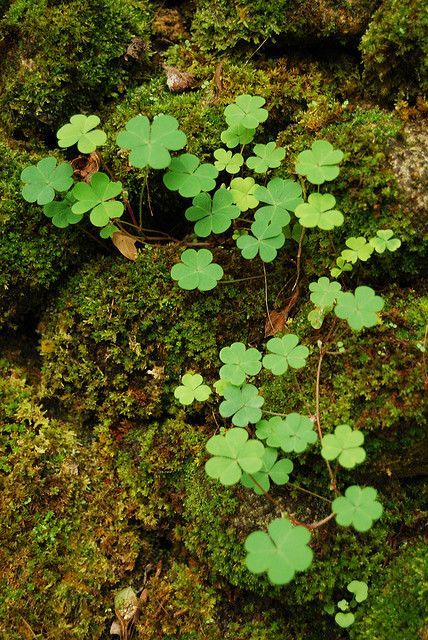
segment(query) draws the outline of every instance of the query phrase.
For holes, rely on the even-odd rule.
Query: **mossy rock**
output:
[[[391,103],[398,98],[407,99],[426,94],[428,87],[428,17],[424,0],[408,0],[404,2],[397,0],[384,0],[375,13],[361,41],[360,47],[364,66],[364,79],[368,92]]]

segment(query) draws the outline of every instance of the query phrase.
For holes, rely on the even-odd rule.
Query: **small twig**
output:
[[[331,519],[335,517],[335,515],[336,514],[332,513],[328,515],[328,516],[321,520],[311,524],[307,524],[294,519],[294,523],[304,527],[310,530],[312,530],[318,528],[322,526],[331,520]]]
[[[263,493],[268,500],[275,506],[275,508],[281,511],[281,508],[277,502],[260,484],[254,477],[253,475],[249,474],[248,475],[249,477],[254,483]]]
[[[23,614],[19,614],[22,621],[26,628],[32,635],[32,637],[37,639],[37,636],[29,624],[22,615]]]
[[[306,230],[303,226],[299,240],[298,250],[296,260],[296,278],[294,284],[292,288],[292,292],[296,289],[299,283],[300,278],[301,266],[302,246]]]
[[[265,303],[267,315],[267,318],[272,330],[274,334],[275,332],[275,328],[273,325],[270,315],[269,305],[268,298],[268,290],[267,277],[266,270],[264,262],[262,262],[263,269],[264,275],[265,298]]]
[[[293,483],[288,482],[287,485],[291,486],[297,490],[307,494],[312,495],[312,496],[322,500],[331,504],[333,502],[327,498],[309,490],[303,488]]]
[[[251,54],[246,60],[244,64],[244,67],[251,59],[264,45],[267,42],[268,38],[267,36],[261,43]]]
[[[217,284],[228,284],[241,282],[250,280],[259,279],[265,277],[262,275],[258,275],[260,276],[253,276],[235,279],[224,280],[220,280]]]

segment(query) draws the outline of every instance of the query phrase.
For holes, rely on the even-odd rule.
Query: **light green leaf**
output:
[[[254,194],[259,201],[267,204],[268,206],[261,207],[255,214],[255,220],[261,219],[282,228],[290,222],[290,218],[289,211],[294,211],[297,206],[303,202],[301,188],[299,184],[291,180],[285,180],[281,178],[274,178],[268,182],[267,187],[257,185]]]
[[[322,308],[330,307],[332,305],[336,302],[338,292],[341,290],[341,285],[337,282],[331,282],[327,277],[320,277],[317,282],[313,282],[308,285],[311,292],[310,299],[317,307]]]
[[[397,238],[393,238],[394,234],[392,230],[388,229],[389,230],[381,230],[377,231],[376,237],[370,239],[369,242],[372,247],[377,251],[375,252],[382,254],[386,250],[393,252],[397,250],[401,245],[401,240]]]
[[[383,308],[384,302],[382,298],[376,295],[371,287],[361,286],[355,289],[355,293],[347,292],[339,292],[336,305],[334,311],[337,317],[347,320],[350,327],[355,331],[359,331],[365,327],[371,327],[375,325],[379,322],[378,312]]]
[[[45,205],[53,201],[55,196],[55,192],[65,192],[73,185],[73,169],[69,163],[62,163],[57,166],[57,160],[53,157],[45,157],[36,164],[25,167],[21,173],[21,180],[25,183],[21,193],[26,201],[31,203],[36,202],[40,205]]]
[[[270,488],[270,478],[276,485],[281,485],[286,484],[289,480],[289,475],[293,469],[293,463],[288,459],[282,459],[277,461],[278,454],[276,450],[271,448],[266,448],[263,458],[263,465],[261,470],[251,475],[244,473],[241,478],[241,484],[246,487],[252,489],[258,495],[268,492]]]
[[[382,505],[376,500],[377,496],[377,491],[371,487],[367,487],[363,488],[356,485],[347,488],[344,495],[335,499],[332,504],[332,509],[336,516],[336,522],[341,526],[353,526],[358,532],[364,532],[370,529],[374,521],[380,518],[383,511]]]
[[[241,427],[245,427],[250,423],[256,423],[260,420],[262,413],[260,408],[264,403],[264,398],[258,394],[258,390],[253,384],[244,384],[242,388],[231,386],[224,390],[224,396],[225,400],[220,404],[219,410],[222,417],[228,417],[232,416],[232,423],[236,426]]]
[[[122,190],[122,182],[112,182],[107,175],[100,173],[94,173],[91,178],[90,183],[83,182],[76,184],[70,194],[77,200],[72,207],[73,214],[82,214],[90,210],[90,220],[94,226],[103,227],[107,225],[111,219],[118,218],[123,214],[124,208],[123,203],[111,199],[120,194]]]
[[[256,144],[253,149],[255,155],[248,158],[246,162],[248,168],[249,168],[257,173],[266,173],[271,168],[278,168],[285,156],[285,149],[281,147],[276,147],[276,142],[270,142],[266,144]]]
[[[253,259],[258,253],[262,261],[267,263],[273,261],[277,255],[277,249],[281,248],[285,242],[285,238],[280,229],[281,228],[259,219],[254,222],[251,226],[251,231],[253,235],[241,235],[237,240],[237,245],[245,259]]]
[[[320,329],[323,323],[326,313],[332,308],[321,308],[317,307],[309,312],[307,316],[308,321],[314,329]]]
[[[292,452],[301,453],[307,449],[309,445],[315,443],[317,439],[312,420],[308,416],[303,416],[297,413],[290,413],[282,423],[276,423],[273,427],[274,431],[269,440],[279,443],[279,447],[286,453]]]
[[[214,156],[216,160],[213,165],[220,171],[224,170],[230,174],[234,174],[239,173],[240,169],[244,162],[243,156],[239,153],[232,154],[232,151],[227,151],[223,149],[218,149],[214,151]]]
[[[201,291],[207,291],[213,289],[217,285],[217,281],[223,277],[223,270],[217,263],[212,263],[213,255],[209,250],[205,249],[196,250],[192,249],[187,249],[181,255],[181,262],[173,266],[171,270],[171,277],[178,281],[178,285],[183,289],[188,290],[198,289]]]
[[[217,479],[224,485],[229,486],[237,483],[241,478],[243,471],[252,474],[260,470],[263,464],[264,448],[261,442],[256,440],[248,440],[248,432],[244,429],[232,428],[219,435],[215,435],[208,440],[206,447],[207,450],[213,457],[208,460],[205,465],[205,469],[208,476],[212,478]]]
[[[343,215],[339,210],[333,209],[336,201],[334,197],[330,194],[313,193],[309,195],[308,202],[301,204],[296,208],[295,213],[298,218],[301,225],[306,228],[318,227],[324,230],[330,230],[343,224],[344,219]]]
[[[189,373],[182,376],[182,385],[177,387],[174,391],[174,395],[182,405],[189,405],[195,401],[206,401],[211,394],[211,388],[203,383],[202,375]]]
[[[221,140],[229,149],[237,147],[239,145],[244,145],[250,143],[253,139],[255,132],[255,128],[251,129],[247,128],[242,125],[237,125],[229,128],[221,133]]]
[[[347,600],[343,599],[337,603],[338,608],[342,611],[347,611],[349,608],[349,604]]]
[[[195,222],[195,233],[201,237],[207,237],[212,233],[221,234],[230,227],[232,220],[240,216],[240,209],[234,204],[232,193],[224,188],[220,188],[214,193],[213,198],[207,193],[200,193],[192,201],[193,206],[188,208],[185,213],[186,218],[190,221]]]
[[[336,263],[337,267],[333,267],[330,272],[330,275],[335,278],[339,277],[343,272],[348,271],[352,271],[352,265],[346,262],[343,258],[344,257],[338,257],[336,261]]]
[[[347,586],[348,591],[354,594],[355,600],[360,603],[366,600],[368,596],[368,587],[367,583],[363,581],[353,580]]]
[[[364,237],[351,237],[346,240],[346,244],[348,249],[342,251],[341,256],[345,261],[354,264],[359,260],[363,261],[367,261],[373,252],[375,247],[368,243]]]
[[[111,238],[112,237],[114,233],[119,232],[119,228],[112,224],[109,224],[104,227],[100,229],[100,237],[103,239]]]
[[[225,380],[236,386],[241,386],[245,381],[247,375],[252,376],[258,374],[261,368],[261,354],[257,349],[253,348],[246,349],[245,345],[240,342],[235,342],[229,347],[223,348],[220,352],[220,359],[224,364],[220,370],[220,377]]]
[[[306,150],[300,153],[296,162],[295,169],[298,174],[306,176],[310,183],[317,185],[321,185],[326,181],[330,181],[336,178],[339,174],[339,167],[337,166],[343,159],[343,152],[339,150],[334,150],[332,145],[328,142],[324,140],[318,140],[313,142],[311,150]]]
[[[230,191],[232,194],[234,202],[242,212],[255,208],[259,202],[255,195],[256,184],[253,178],[248,177],[246,178],[235,178],[231,180],[230,187]]]
[[[271,353],[264,356],[262,363],[264,368],[268,369],[275,375],[281,375],[285,373],[289,367],[296,368],[302,368],[306,363],[306,359],[309,355],[309,351],[307,347],[302,345],[298,346],[299,338],[293,334],[289,334],[280,338],[276,337],[271,339],[267,342],[267,348]]]
[[[172,159],[167,170],[163,177],[163,181],[166,187],[172,191],[178,191],[182,197],[193,197],[197,195],[202,191],[210,191],[215,188],[215,180],[218,175],[218,171],[214,165],[207,163],[201,165],[197,156],[187,153]]]
[[[244,94],[237,97],[234,103],[227,106],[224,112],[226,121],[229,127],[235,127],[242,126],[248,129],[255,129],[258,125],[266,120],[268,116],[267,110],[262,108],[265,103],[265,99],[258,96],[253,96],[246,94]]]
[[[76,144],[78,149],[81,153],[88,154],[94,152],[97,147],[104,145],[107,139],[105,132],[99,129],[95,129],[100,122],[99,116],[93,115],[87,116],[80,114],[71,116],[70,122],[61,127],[57,132],[58,146],[62,148],[70,147]]]
[[[268,419],[261,419],[256,425],[256,436],[262,440],[266,440],[266,444],[270,447],[280,448],[280,439],[278,434],[284,433],[285,421],[279,416],[274,416]]]
[[[349,425],[343,424],[336,427],[334,433],[325,435],[322,440],[322,445],[321,454],[323,458],[330,461],[337,458],[340,465],[346,468],[353,468],[364,461],[366,457],[366,452],[361,446],[364,441],[364,435],[359,431],[353,431]]]
[[[355,616],[350,612],[345,613],[339,612],[335,615],[335,620],[338,625],[342,628],[346,628],[350,626],[354,623],[355,619]]]
[[[52,220],[53,225],[59,228],[65,228],[70,225],[75,224],[81,221],[83,217],[83,214],[77,215],[73,213],[71,208],[75,201],[75,200],[69,192],[62,201],[53,201],[44,205],[43,210],[44,214]]]

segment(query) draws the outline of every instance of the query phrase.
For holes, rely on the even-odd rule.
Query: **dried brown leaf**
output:
[[[138,256],[138,252],[136,246],[136,241],[124,233],[119,231],[114,233],[111,238],[113,243],[122,255],[123,255],[130,260],[135,261]]]

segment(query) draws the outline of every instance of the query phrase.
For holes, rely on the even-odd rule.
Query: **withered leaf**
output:
[[[167,76],[167,85],[171,92],[182,92],[190,89],[195,86],[196,81],[194,77],[189,73],[184,71],[180,71],[177,67],[171,66],[164,66]]]
[[[118,231],[113,234],[111,238],[113,243],[122,255],[123,255],[130,260],[135,261],[138,256],[138,252],[136,246],[136,241],[124,233]]]
[[[88,155],[80,155],[74,159],[70,163],[74,170],[73,177],[84,181],[89,182],[92,175],[98,171],[100,167],[100,161],[98,156],[96,152],[93,152]]]

